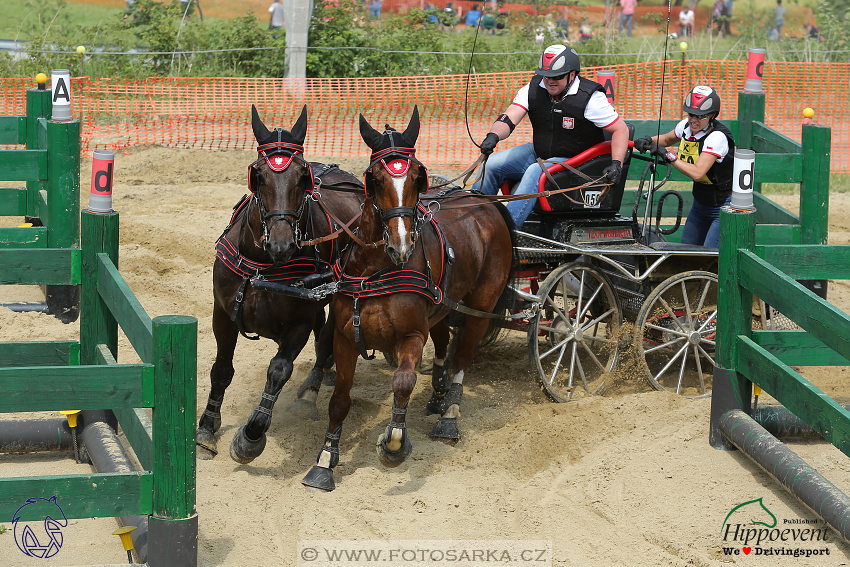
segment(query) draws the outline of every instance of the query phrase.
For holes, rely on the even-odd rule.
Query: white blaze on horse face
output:
[[[396,206],[403,206],[403,197],[404,187],[409,176],[405,175],[402,177],[392,177],[392,181],[398,198],[398,203]],[[404,246],[406,241],[407,231],[404,225],[404,217],[397,217],[398,233],[399,241],[401,246]]]

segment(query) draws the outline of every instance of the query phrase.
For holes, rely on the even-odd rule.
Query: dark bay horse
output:
[[[373,151],[365,181],[366,197],[358,235],[366,246],[353,244],[334,267],[339,287],[331,305],[335,327],[333,348],[337,374],[335,388],[329,403],[329,425],[316,464],[302,481],[305,485],[325,490],[334,490],[333,468],[338,464],[340,431],[351,406],[350,394],[358,355],[367,356],[367,349],[388,352],[399,362],[391,383],[394,396],[392,418],[378,441],[379,460],[388,467],[399,466],[409,455],[413,447],[406,433],[406,411],[416,380],[415,369],[429,334],[435,344],[435,359],[432,380],[435,392],[428,404],[430,411],[443,414],[431,435],[456,439],[463,375],[471,362],[476,346],[488,330],[489,320],[466,314],[466,326],[457,343],[452,366],[444,365],[449,341],[448,304],[462,300],[465,307],[484,312],[493,311],[511,275],[513,251],[512,238],[505,209],[476,196],[461,193],[451,204],[478,204],[468,208],[440,210],[437,202],[422,194],[428,190],[427,170],[414,156],[419,129],[417,108],[403,134],[388,127],[382,135],[360,115],[360,134]]]
[[[213,278],[214,305],[213,328],[217,346],[216,358],[210,373],[211,387],[208,401],[197,430],[197,443],[206,457],[217,454],[215,434],[221,424],[220,409],[226,389],[234,377],[233,356],[239,333],[250,339],[264,337],[275,341],[279,347],[268,368],[266,384],[257,407],[235,435],[230,448],[231,457],[239,463],[251,462],[263,451],[274,405],[281,390],[292,374],[294,361],[313,332],[316,338],[316,363],[302,389],[301,396],[314,401],[322,380],[323,370],[331,365],[333,335],[331,326],[325,326],[325,307],[330,300],[315,301],[291,295],[306,294],[312,283],[332,280],[331,264],[348,238],[328,240],[311,246],[301,246],[301,242],[333,234],[338,221],[348,222],[360,213],[363,185],[355,177],[332,166],[306,162],[302,157],[307,125],[306,105],[290,132],[279,127],[270,132],[252,105],[252,127],[258,146],[259,158],[249,168],[249,186],[252,193],[238,204],[230,224],[217,242]],[[351,192],[321,190],[326,186],[340,187]],[[279,293],[284,287],[289,294]]]

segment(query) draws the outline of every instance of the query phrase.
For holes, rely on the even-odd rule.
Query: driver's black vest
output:
[[[584,117],[586,107],[594,92],[604,92],[604,88],[599,84],[579,76],[578,92],[574,95],[565,96],[560,102],[554,102],[546,89],[540,86],[541,76],[535,75],[530,82],[528,95],[529,105],[528,113],[533,129],[533,142],[536,155],[541,158],[562,157],[571,158],[599,143],[604,141],[603,131]]]
[[[730,130],[723,124],[715,120],[711,120],[707,134],[696,141],[689,141],[682,137],[678,152],[680,160],[695,164],[702,151],[708,134],[716,130],[725,135],[729,146],[729,150],[722,162],[715,162],[701,180],[694,182],[692,191],[694,199],[707,206],[721,206],[732,193],[735,143]]]

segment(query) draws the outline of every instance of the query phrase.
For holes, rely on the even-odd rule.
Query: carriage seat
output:
[[[617,184],[613,185],[602,196],[602,188],[583,189],[580,196],[578,191],[565,193],[582,204],[577,204],[571,201],[563,194],[547,197],[540,197],[535,205],[535,212],[545,214],[549,213],[564,217],[613,216],[619,212],[629,168],[633,146],[634,125],[626,122],[629,134],[629,144],[622,165],[622,172]],[[595,179],[601,176],[604,169],[611,164],[611,150],[610,133],[604,132],[606,140],[596,145],[566,161],[567,164],[588,176]],[[561,188],[583,185],[587,181],[567,170],[563,165],[556,163],[548,167],[549,172]],[[545,174],[541,174],[538,192],[557,189],[547,178]]]

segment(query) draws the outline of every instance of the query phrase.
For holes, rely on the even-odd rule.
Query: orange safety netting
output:
[[[201,149],[252,149],[255,145],[250,125],[250,106],[255,103],[266,125],[290,128],[305,103],[310,117],[305,151],[312,156],[368,156],[369,151],[359,136],[358,116],[361,112],[377,128],[386,123],[403,130],[416,104],[423,119],[417,154],[424,164],[437,169],[465,168],[479,153],[467,135],[465,116],[473,139],[480,142],[497,116],[509,105],[516,91],[529,80],[531,73],[473,74],[469,79],[468,101],[465,105],[467,75],[328,79],[208,78],[91,79],[86,77],[72,79],[72,113],[82,121],[83,151],[87,154],[96,149],[115,150],[142,144]],[[815,111],[814,122],[832,126],[831,171],[850,172],[850,105],[844,88],[850,83],[850,64],[769,63],[765,64],[763,89],[766,94],[766,124],[787,136],[800,142],[803,108],[812,107]],[[721,119],[737,116],[737,93],[744,89],[746,61],[673,60],[584,69],[583,74],[593,80],[601,68],[617,71],[616,108],[623,117],[638,120],[657,120],[664,86],[662,119],[680,119],[682,99],[694,84],[708,84],[717,89],[723,100]],[[35,85],[31,79],[0,79],[0,115],[25,114],[25,89]],[[531,141],[531,127],[525,119],[500,149]]]

